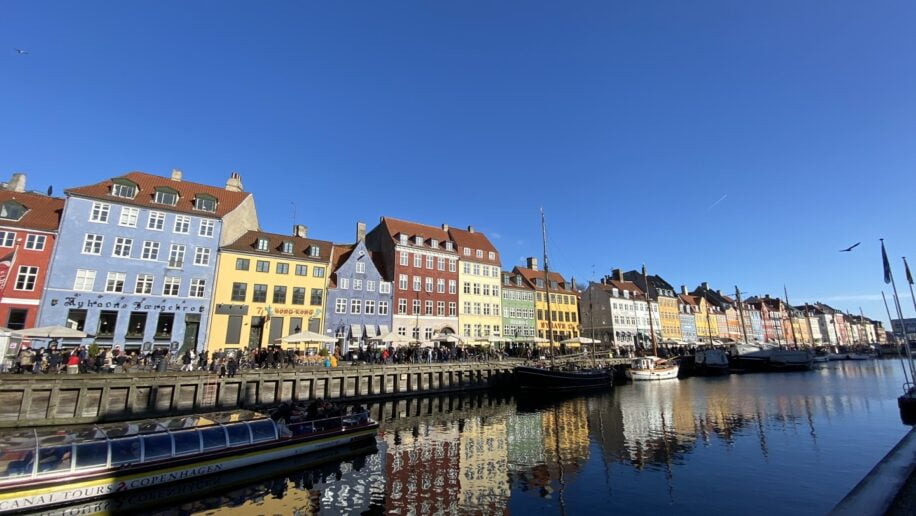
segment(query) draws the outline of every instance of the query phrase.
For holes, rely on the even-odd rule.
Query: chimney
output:
[[[613,278],[617,281],[621,282],[625,281],[624,276],[622,269],[613,269],[612,274]]]
[[[449,225],[444,223],[441,225],[441,229],[445,232],[448,232],[449,230]]]
[[[243,192],[243,187],[240,174],[237,172],[232,172],[229,177],[226,183],[225,189],[228,191],[237,192]]]
[[[526,261],[527,264],[527,268],[537,271],[538,269],[538,261],[536,257],[528,257]]]
[[[703,290],[707,290],[709,289],[708,284],[708,282],[702,282],[701,285]]]
[[[14,173],[11,178],[6,187],[7,190],[17,192],[25,192],[26,184],[26,173]]]
[[[467,231],[470,233],[475,233],[475,230],[473,226],[469,225],[468,224]]]
[[[722,296],[722,291],[719,289],[717,289],[716,292],[719,296]]]
[[[356,238],[357,242],[361,242],[365,240],[366,234],[366,223],[359,221],[357,223]]]
[[[686,285],[681,285],[681,293],[686,296],[687,295],[689,295],[688,290]]]
[[[180,169],[172,169],[171,175],[171,179],[172,181],[181,182],[183,173]]]
[[[293,230],[293,236],[301,238],[307,238],[308,230],[307,226],[303,225],[294,225]]]

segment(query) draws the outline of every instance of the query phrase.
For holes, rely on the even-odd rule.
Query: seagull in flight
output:
[[[850,252],[855,248],[860,245],[861,242],[858,242],[853,245],[845,249],[840,250],[839,252]]]
[[[26,50],[18,48],[13,49],[20,55],[26,55],[30,53]]]

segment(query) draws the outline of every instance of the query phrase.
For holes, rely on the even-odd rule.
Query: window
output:
[[[474,283],[473,286],[473,294],[476,295],[480,295],[480,284],[478,283]]]
[[[401,266],[408,266],[409,264],[409,253],[402,251],[399,253],[399,257],[400,261],[399,262]]]
[[[166,277],[164,283],[162,296],[178,296],[181,282],[181,278],[177,277]]]
[[[398,314],[404,315],[407,311],[407,300],[405,299],[399,299],[398,302]]]
[[[215,230],[215,221],[208,219],[201,219],[199,229],[199,236],[208,237],[213,237]]]
[[[147,229],[159,231],[163,230],[164,226],[165,218],[165,214],[161,212],[151,211],[148,217]]]
[[[466,256],[471,256],[471,249],[467,247],[464,247],[463,250],[463,255]]]
[[[115,182],[112,186],[111,195],[118,197],[132,199],[136,196],[137,191],[137,187],[135,185],[124,182]]]
[[[473,263],[473,274],[479,276],[481,273],[480,266],[481,268],[480,264],[475,263],[474,265]]]
[[[347,306],[347,300],[342,298],[338,298],[335,302],[335,314],[345,314]]]
[[[457,261],[454,259],[450,259],[449,262],[449,272],[456,272],[457,268]]]
[[[471,302],[467,301],[466,301],[464,302],[463,303],[463,307],[462,313],[468,315],[472,314],[471,309]]]
[[[259,251],[267,251],[269,246],[269,241],[265,238],[259,238],[257,241],[256,245],[256,249]]]
[[[160,242],[150,241],[144,241],[142,249],[141,258],[145,260],[152,260],[154,261],[158,259],[158,257],[160,246]]]
[[[86,234],[84,240],[82,254],[101,255],[103,239],[102,235]],[[4,245],[4,247],[10,247],[5,245]]]
[[[112,256],[117,257],[122,257],[129,258],[131,253],[132,247],[132,239],[128,238],[120,237],[116,237]]]
[[[33,250],[40,251],[44,249],[46,241],[46,236],[42,235],[28,234],[26,240],[25,249],[29,250]]]
[[[447,241],[445,244],[445,249],[448,251],[452,251],[454,248],[454,246],[452,242],[451,241]]]
[[[466,274],[470,274],[471,272],[471,266],[470,262],[463,262],[463,273]]]
[[[183,266],[183,262],[185,254],[185,246],[178,244],[172,244],[170,247],[169,260],[168,267],[173,268],[180,268]]]
[[[129,207],[122,207],[119,220],[119,225],[129,227],[136,227],[138,219],[139,213],[139,208]]]
[[[246,300],[247,288],[247,283],[238,282],[234,282],[232,287],[231,296],[231,301],[243,302]]]
[[[430,243],[430,247],[434,248],[438,248],[439,246],[439,241],[435,239],[431,239]]]
[[[304,305],[305,301],[306,289],[303,287],[293,287],[292,296],[292,304],[297,305]]]
[[[308,274],[308,266],[306,265],[296,265],[295,268],[295,274],[298,276],[307,276]]]
[[[107,223],[109,218],[110,209],[110,205],[106,203],[94,202],[91,209],[90,214],[90,222],[103,223]]]
[[[256,263],[256,270],[257,272],[261,272],[268,273],[270,269],[270,262],[262,260],[258,260]]]
[[[191,220],[190,217],[181,215],[176,215],[173,229],[174,233],[183,234],[188,234],[190,229],[190,224]]]
[[[389,311],[389,305],[388,301],[379,301],[378,306],[378,315],[388,315]]]
[[[415,253],[414,255],[413,266],[417,268],[421,268],[422,266],[422,257],[419,253]]]
[[[379,285],[379,293],[384,294],[390,294],[391,290],[391,284],[387,282],[381,282]],[[406,288],[406,283],[405,286]]]
[[[432,256],[427,256],[426,259],[426,268],[430,270],[434,268],[434,257]]]
[[[154,197],[154,202],[161,204],[172,206],[176,206],[178,199],[178,195],[175,191],[170,189],[160,188],[161,189],[156,189]]]
[[[195,252],[195,257],[194,264],[201,266],[208,266],[210,261],[211,249],[203,247],[196,247]]]
[[[457,289],[457,285],[455,280],[449,280],[448,284],[448,288],[449,294],[456,294]]]
[[[413,291],[419,292],[421,289],[421,277],[417,276],[415,276],[411,279],[413,279]]]
[[[353,314],[360,314],[361,312],[361,300],[359,299],[351,299],[350,302],[350,313]]]
[[[325,275],[325,268],[323,267],[317,267],[317,266],[313,268],[313,276],[319,278],[323,278]]]
[[[361,261],[360,261],[356,263],[356,268],[355,266],[356,273],[360,273],[361,274],[365,273],[365,262]]]
[[[289,265],[290,264],[281,262],[276,264],[276,273],[279,274],[287,275],[289,270]]]
[[[353,290],[362,290],[362,281],[363,280],[354,278],[353,281]]]
[[[153,283],[154,279],[151,274],[138,274],[135,285],[134,294],[143,294],[147,295],[152,293]]]
[[[84,331],[87,314],[87,310],[83,309],[69,309],[67,315],[66,326],[72,329],[75,329],[80,331]]]
[[[124,285],[126,277],[126,273],[116,272],[109,272],[107,275],[105,292],[114,293],[119,293],[124,292]]]
[[[0,204],[0,218],[11,220],[18,220],[22,218],[26,210],[25,206],[15,201],[11,200]]]
[[[273,304],[286,304],[287,292],[287,286],[274,286],[273,297]]]
[[[437,279],[437,292],[440,293],[445,293],[445,280],[443,279]]]
[[[194,206],[196,210],[210,212],[212,213],[216,211],[217,203],[217,199],[211,196],[203,195],[198,195],[194,201]]]
[[[365,305],[365,314],[372,315],[376,314],[375,313],[375,301],[373,300],[366,300]]]
[[[438,301],[437,304],[437,315],[441,317],[445,316],[446,306],[444,301]]]
[[[408,242],[408,235],[404,234],[401,234],[399,235],[400,239],[400,243],[406,245]]]
[[[96,275],[96,270],[77,269],[73,290],[78,291],[92,291],[94,287],[94,283]]]
[[[101,311],[99,316],[98,325],[96,336],[103,338],[112,338],[116,329],[118,312],[116,311]]]
[[[432,316],[434,312],[433,311],[434,304],[432,300],[428,300],[426,301],[425,302],[425,315],[430,316]]]
[[[338,286],[341,289],[348,289],[349,287],[349,279],[347,278],[340,278]]]
[[[15,286],[15,290],[24,291],[30,291],[34,290],[38,272],[38,267],[32,266],[21,266],[19,267]]]
[[[191,280],[189,295],[189,297],[201,298],[205,297],[205,293],[206,281],[205,279],[196,278]]]
[[[414,299],[412,303],[412,307],[413,311],[412,312],[413,315],[419,315],[421,308],[421,303],[418,299]]]
[[[147,312],[131,312],[129,316],[128,325],[126,331],[125,337],[128,338],[140,339],[144,336],[147,317]]]
[[[262,303],[266,302],[267,294],[267,284],[254,284],[252,303]]]
[[[483,258],[483,251],[478,249],[477,251],[476,249],[476,257],[479,258]]]
[[[174,313],[160,312],[157,321],[154,337],[159,339],[166,338],[171,338],[174,320]]]
[[[238,270],[248,271],[250,267],[250,260],[243,258],[237,258],[236,261],[235,269]]]
[[[495,260],[495,252],[491,251],[489,252],[488,253],[488,259],[491,260]]]
[[[408,286],[407,284],[408,282],[408,278],[406,274],[400,274],[399,277],[399,289],[402,290],[407,290]]]
[[[466,294],[470,294],[471,292],[471,283],[469,282],[463,282],[463,293]]]
[[[440,271],[445,271],[445,258],[443,257],[438,257],[437,260],[437,269]]]
[[[310,304],[313,306],[320,306],[322,303],[323,294],[321,288],[311,288],[311,295]]]
[[[313,246],[315,245],[308,247],[308,255],[312,257],[316,257],[320,256],[320,247],[318,246]]]
[[[457,303],[455,302],[449,302],[448,314],[451,318],[457,316]]]
[[[424,241],[423,237],[418,235],[419,236],[415,236],[414,241],[415,241],[415,245],[420,246],[422,246]]]
[[[374,292],[376,288],[376,282],[372,280],[367,280],[366,283],[366,290],[370,292]]]

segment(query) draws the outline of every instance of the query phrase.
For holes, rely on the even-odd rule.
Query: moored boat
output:
[[[649,381],[656,380],[677,379],[679,370],[678,366],[675,362],[663,359],[656,356],[646,356],[634,359],[630,367],[627,371],[627,376],[634,381]]]
[[[728,355],[724,350],[716,348],[697,349],[694,358],[694,374],[701,376],[714,376],[728,374],[729,370],[729,366]]]
[[[373,438],[379,426],[365,412],[321,419],[290,418],[276,421],[265,414],[244,410],[66,428],[30,428],[0,434],[0,511],[35,510],[128,492],[306,454]]]
[[[516,385],[521,389],[528,390],[559,391],[593,388],[607,388],[613,386],[613,369],[592,368],[588,369],[569,369],[565,370],[556,368],[527,366],[517,366],[514,371]]]

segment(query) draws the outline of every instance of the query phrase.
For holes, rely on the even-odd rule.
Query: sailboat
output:
[[[550,367],[528,366],[518,366],[514,368],[514,381],[518,388],[526,390],[553,391],[564,391],[579,390],[589,388],[608,388],[613,386],[613,368],[598,368],[594,358],[594,345],[591,351],[592,367],[588,368],[568,367],[564,369],[556,366],[554,362],[554,344],[552,318],[548,317],[548,337],[550,348]],[[549,292],[550,285],[546,225],[544,213],[542,208],[541,218],[544,258],[545,294],[547,305],[547,314],[551,314],[551,304]]]
[[[634,381],[649,381],[654,380],[677,379],[679,370],[679,366],[675,361],[663,359],[658,357],[657,344],[657,338],[654,331],[654,325],[652,316],[651,303],[649,297],[649,287],[645,265],[643,267],[642,272],[645,279],[646,293],[645,293],[649,323],[649,327],[653,346],[653,355],[649,356],[639,357],[633,360],[630,367],[627,371],[627,376]]]

